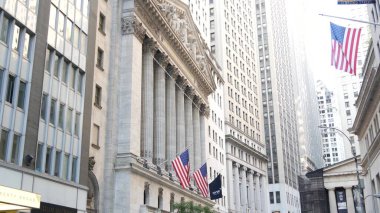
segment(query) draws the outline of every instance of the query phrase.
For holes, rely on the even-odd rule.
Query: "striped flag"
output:
[[[361,32],[361,28],[348,28],[340,26],[330,22],[331,30],[332,48],[331,61],[331,65],[335,66],[336,69],[345,71],[351,74],[356,75],[357,55],[360,37]]]
[[[187,148],[182,154],[178,156],[172,161],[172,165],[176,173],[182,187],[183,188],[189,187],[190,185],[190,177],[189,173],[190,171],[189,156],[189,152]]]
[[[209,192],[208,188],[207,173],[207,167],[206,162],[205,164],[193,174],[194,178],[199,189],[204,197],[208,197]]]

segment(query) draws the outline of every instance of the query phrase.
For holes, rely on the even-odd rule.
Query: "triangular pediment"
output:
[[[193,20],[190,12],[188,6],[183,2],[179,0],[157,0],[157,4],[162,15],[166,20],[170,27],[182,43],[196,63],[198,68],[212,85],[213,88],[216,88],[211,69],[215,69],[216,63],[210,56],[210,52],[206,44]]]
[[[356,167],[355,162],[353,158],[351,158],[346,160],[345,160],[332,165],[324,168],[324,172],[323,170],[324,175],[331,175],[342,174],[342,175],[351,173],[356,172]]]

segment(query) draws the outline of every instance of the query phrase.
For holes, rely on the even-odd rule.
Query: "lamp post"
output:
[[[358,184],[359,191],[362,196],[363,194],[363,193],[360,181],[359,174],[358,164],[357,157],[354,145],[354,141],[353,141],[341,130],[334,127],[322,126],[320,124],[319,128],[324,129],[330,129],[338,132],[345,136],[349,142],[351,146],[351,150],[352,154],[354,157],[356,168],[356,173]],[[362,200],[363,199],[360,199],[359,206],[361,208],[362,212],[365,212],[364,206]],[[363,200],[364,202],[364,199]]]

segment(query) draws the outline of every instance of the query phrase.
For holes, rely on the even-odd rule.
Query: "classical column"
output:
[[[190,159],[189,158],[190,166],[190,170],[194,172],[194,157],[190,157],[194,155],[194,149],[193,130],[193,120],[192,122],[193,116],[192,114],[193,110],[193,101],[194,93],[193,89],[188,86],[185,91],[186,94],[185,99],[185,127],[186,143],[186,147],[189,147],[189,151]]]
[[[165,85],[166,67],[169,61],[167,56],[162,53],[156,54],[157,60],[157,64],[156,69],[154,75],[154,160],[156,165],[160,165],[165,159],[166,139],[166,100]]]
[[[201,139],[200,132],[200,109],[199,111],[200,106],[199,101],[199,97],[197,96],[194,97],[193,112],[193,136],[194,150],[192,154],[192,155],[194,159],[194,170],[196,170],[199,168],[200,168],[202,162],[201,161],[201,144],[200,137]]]
[[[181,77],[177,77],[176,84],[177,82],[176,91],[176,124],[177,128],[176,137],[177,148],[176,153],[179,153],[184,151],[186,146],[185,141],[186,141],[185,128],[185,107],[184,103],[185,97],[184,91],[186,87],[186,83],[184,79]]]
[[[166,75],[166,131],[166,136],[167,144],[166,142],[167,170],[172,171],[171,161],[174,159],[177,152],[176,149],[176,135],[177,131],[176,118],[176,87],[175,80],[178,74],[178,70],[174,67],[169,65],[168,70],[168,75]]]
[[[233,162],[230,160],[226,160],[227,162],[227,174],[228,178],[227,179],[228,195],[228,205],[230,209],[234,209],[234,199],[235,195],[234,190],[234,180],[233,176],[234,172],[233,168],[234,168]]]
[[[153,101],[154,71],[153,61],[154,55],[157,49],[156,42],[150,39],[145,39],[143,44],[142,77],[142,109],[141,132],[141,155],[150,162],[152,162],[153,154],[153,117],[154,105]]]
[[[201,163],[206,162],[206,155],[208,147],[207,148],[206,139],[206,134],[205,117],[208,116],[209,110],[204,104],[201,105],[200,118],[200,134],[201,152]]]
[[[255,203],[254,188],[253,171],[249,170],[251,171],[248,171],[248,176],[247,176],[249,183],[248,181],[249,186],[248,197],[248,206],[250,210],[250,212],[254,212],[255,207]]]
[[[330,208],[330,213],[337,213],[337,206],[336,201],[335,188],[330,188],[332,189],[328,189],[329,202]]]
[[[243,213],[247,212],[247,194],[247,185],[246,172],[247,168],[243,166],[242,165],[241,173],[242,181],[241,185],[242,191],[241,201],[242,211]]]
[[[354,200],[353,198],[352,187],[344,187],[345,189],[346,198],[348,213],[355,213]]]
[[[255,176],[254,174],[255,184],[255,189],[257,201],[255,207],[256,205],[256,210],[257,212],[261,212],[261,199],[260,195],[261,197],[260,188],[260,184],[259,180],[260,174],[256,172]]]
[[[241,203],[240,200],[240,190],[239,183],[240,179],[239,174],[239,164],[237,163],[235,163],[234,168],[234,189],[235,187],[234,191],[235,207],[235,211],[239,212],[240,210]]]
[[[262,212],[267,212],[267,204],[269,195],[266,189],[267,189],[266,186],[267,186],[266,181],[266,177],[262,175],[261,175],[259,179],[260,180],[261,190],[261,208]]]

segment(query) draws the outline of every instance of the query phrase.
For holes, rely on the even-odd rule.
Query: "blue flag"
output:
[[[209,185],[210,198],[211,200],[215,200],[221,198],[222,198],[222,194],[221,181],[221,175],[218,175]]]

